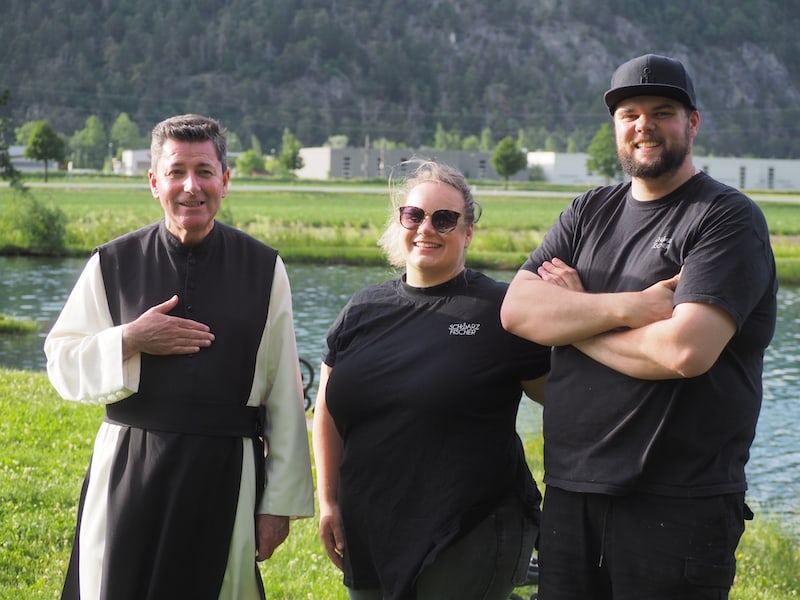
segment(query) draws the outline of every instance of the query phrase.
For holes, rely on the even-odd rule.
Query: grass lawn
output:
[[[0,599],[35,600],[58,598],[71,547],[79,491],[90,456],[94,436],[103,414],[102,408],[62,401],[50,386],[44,373],[0,369],[0,445],[3,449],[0,459]],[[783,524],[757,518],[748,527],[740,545],[737,579],[731,596],[733,600],[784,600],[798,597],[800,586],[800,544],[786,534]],[[318,539],[316,518],[293,522],[290,537],[261,568],[268,598],[345,600],[347,596],[341,582],[341,575],[329,562]],[[541,438],[524,439],[530,466],[537,480],[541,480]]]
[[[376,186],[354,185],[356,191],[336,192],[335,186],[323,191],[284,188],[254,189],[250,186],[235,184],[223,203],[219,218],[278,248],[285,259],[295,261],[384,265],[385,260],[376,244],[389,214],[388,193],[376,193]],[[65,253],[84,256],[101,243],[161,218],[161,208],[145,186],[100,188],[87,186],[31,188],[31,194],[45,206],[58,207],[66,217]],[[518,196],[487,189],[475,193],[484,210],[468,255],[468,264],[475,268],[516,269],[540,242],[544,234],[571,199],[570,195],[557,197],[548,195]],[[800,283],[800,205],[787,196],[787,202],[761,202],[773,239],[781,282]],[[18,225],[4,221],[3,215],[21,199],[8,188],[0,187],[0,252],[24,251]]]

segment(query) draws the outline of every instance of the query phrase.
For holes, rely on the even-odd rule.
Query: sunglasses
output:
[[[461,214],[452,210],[440,209],[431,213],[427,212],[420,208],[411,206],[404,206],[399,208],[399,214],[400,224],[405,228],[411,230],[416,230],[424,221],[426,217],[430,217],[432,226],[441,234],[450,232],[455,229]]]

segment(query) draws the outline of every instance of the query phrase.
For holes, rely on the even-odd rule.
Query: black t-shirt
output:
[[[498,311],[508,286],[468,269],[452,281],[435,287],[419,290],[397,279],[363,289],[352,298],[330,330],[324,363],[333,366],[327,389],[326,403],[345,444],[340,473],[339,499],[347,536],[345,582],[352,587],[382,587],[390,598],[406,595],[421,567],[453,540],[489,514],[500,501],[513,492],[524,500],[532,517],[538,517],[539,496],[526,465],[514,424],[521,395],[520,381],[536,378],[548,372],[550,349],[525,341],[503,330]]]
[[[577,198],[564,212],[522,268],[534,271],[543,261],[558,257],[576,268],[587,292],[639,291],[684,269],[674,297],[675,303],[694,302],[715,304],[730,315],[738,330],[710,371],[700,377],[649,382],[629,377],[598,364],[569,345],[554,349],[544,414],[545,454],[545,483],[573,491],[618,494],[636,491],[675,496],[700,496],[746,490],[744,469],[760,409],[763,353],[775,329],[777,287],[774,262],[765,218],[756,204],[742,194],[701,172],[667,197],[642,203],[631,198],[629,183],[593,190]]]

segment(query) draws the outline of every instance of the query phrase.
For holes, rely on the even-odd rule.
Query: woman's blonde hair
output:
[[[478,222],[481,212],[481,206],[474,198],[464,175],[457,169],[451,166],[428,159],[413,158],[400,164],[403,168],[413,167],[413,173],[395,185],[390,177],[389,183],[391,200],[390,212],[386,228],[378,242],[387,257],[388,262],[395,268],[403,268],[406,263],[406,254],[401,239],[402,227],[399,222],[398,208],[405,205],[408,194],[417,186],[423,183],[431,182],[450,186],[459,192],[463,198],[463,227]]]

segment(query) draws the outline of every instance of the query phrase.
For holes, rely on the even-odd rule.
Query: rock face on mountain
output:
[[[332,135],[345,135],[353,145],[382,138],[414,147],[432,144],[437,127],[464,137],[490,131],[494,140],[523,131],[528,147],[583,151],[607,115],[601,98],[614,68],[628,58],[651,51],[682,59],[694,76],[703,121],[697,150],[705,154],[800,158],[800,9],[785,0],[727,3],[725,9],[688,0],[674,0],[659,7],[645,0],[422,0],[240,0],[224,3],[165,0],[27,0],[5,8],[0,23],[0,88],[12,91],[11,116],[18,123],[44,118],[67,135],[81,128],[90,115],[98,115],[107,127],[124,111],[145,130],[168,114],[193,111],[216,115],[244,141],[255,135],[265,150],[279,145],[283,130],[289,128],[304,145],[321,145]]]

